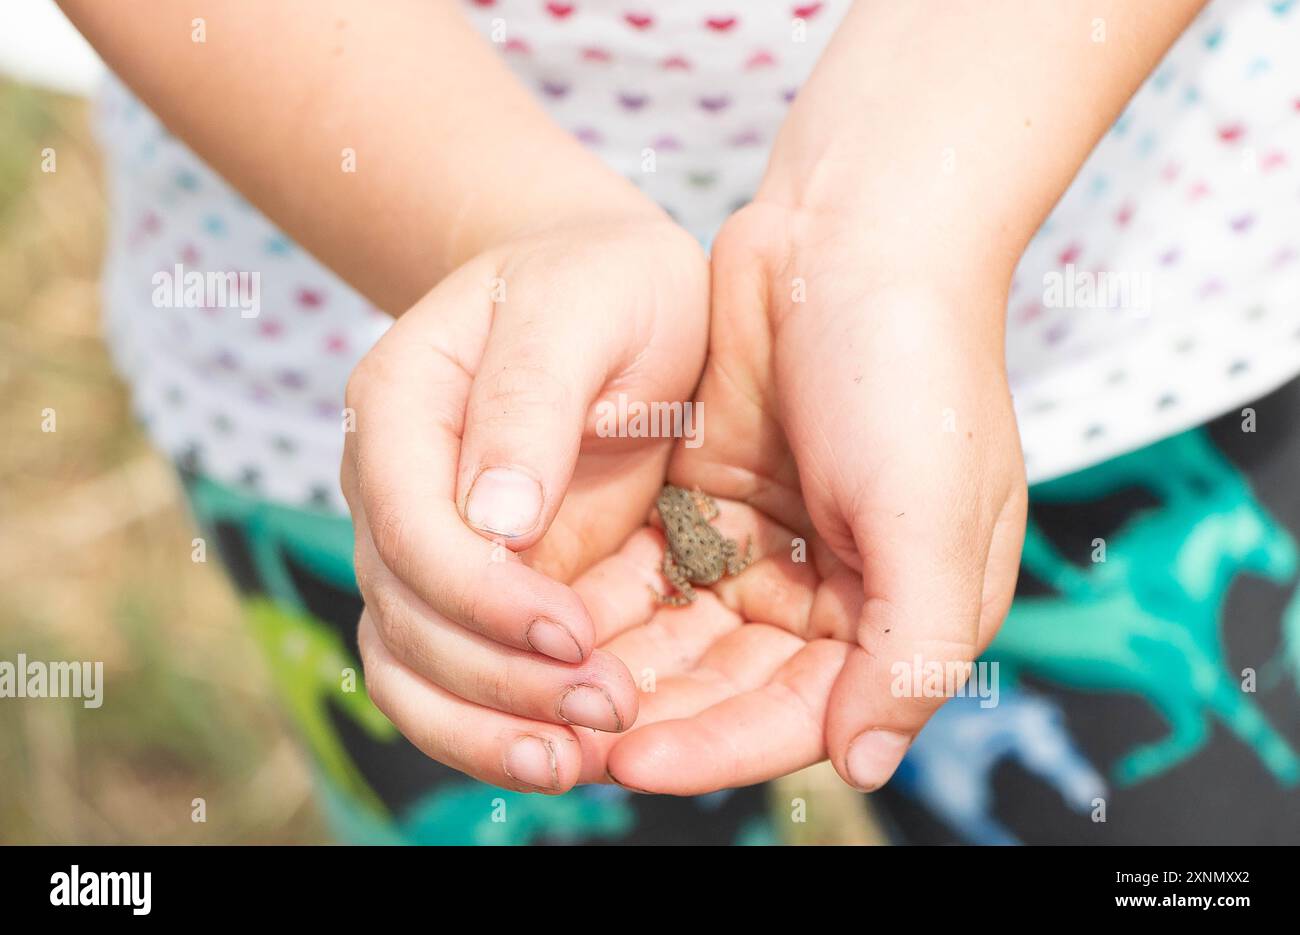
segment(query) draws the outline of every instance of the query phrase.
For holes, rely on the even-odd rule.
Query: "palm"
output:
[[[598,642],[623,660],[641,689],[641,708],[635,727],[625,735],[592,735],[583,741],[600,750],[591,762],[607,762],[610,774],[628,786],[653,792],[695,794],[772,779],[825,758],[823,721],[832,686],[847,656],[861,596],[861,581],[830,552],[813,528],[803,505],[796,466],[778,421],[769,364],[770,336],[766,316],[755,314],[732,278],[743,271],[720,269],[715,258],[711,349],[698,396],[703,406],[704,445],[678,448],[667,470],[670,483],[705,490],[719,501],[718,529],[739,542],[752,537],[756,560],[740,577],[723,579],[686,608],[659,606],[650,592],[664,588],[658,571],[665,544],[659,531],[646,527],[574,584],[596,621]]]
[[[706,431],[703,447],[677,449],[667,479],[682,487],[699,487],[719,499],[718,528],[737,541],[752,536],[758,561],[738,578],[722,580],[687,609],[656,607],[644,582],[654,581],[664,544],[656,532],[639,532],[615,558],[576,585],[597,620],[598,638],[625,662],[643,691],[637,726],[622,737],[595,739],[616,780],[647,791],[693,794],[771,779],[831,756],[843,775],[845,746],[863,729],[881,725],[914,733],[934,709],[934,700],[901,701],[889,694],[891,663],[917,653],[968,660],[992,637],[1014,590],[1024,505],[1019,449],[996,353],[983,358],[970,350],[989,338],[920,331],[954,326],[909,320],[910,305],[896,309],[866,303],[857,289],[839,290],[852,260],[834,261],[816,313],[793,310],[763,289],[769,217],[754,220],[742,211],[714,243],[710,354],[699,392]],[[961,433],[940,428],[940,413],[960,409]]]
[[[525,562],[556,580],[569,581],[615,550],[641,525],[661,486],[670,451],[668,442],[661,440],[607,440],[589,436],[584,438],[581,456],[561,507],[544,538],[521,555]]]

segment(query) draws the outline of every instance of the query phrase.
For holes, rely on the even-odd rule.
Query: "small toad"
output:
[[[707,585],[717,581],[725,574],[736,576],[753,562],[753,540],[747,541],[745,554],[740,556],[737,541],[725,538],[711,523],[719,514],[716,502],[698,488],[690,491],[666,484],[657,499],[657,508],[663,524],[668,546],[663,561],[662,570],[665,577],[678,593],[674,595],[655,594],[660,602],[672,606],[683,606],[694,601],[697,595],[691,584]]]

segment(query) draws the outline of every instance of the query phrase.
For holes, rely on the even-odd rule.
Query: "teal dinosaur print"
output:
[[[1276,658],[1270,661],[1263,675],[1263,682],[1272,688],[1289,676],[1297,692],[1300,692],[1300,588],[1297,588],[1282,616],[1282,645]]]
[[[273,601],[282,606],[303,609],[303,603],[292,581],[284,556],[288,555],[319,578],[341,590],[356,592],[356,581],[352,563],[353,533],[349,518],[324,513],[316,513],[259,500],[199,477],[191,483],[188,490],[191,506],[199,523],[208,529],[220,522],[238,525],[245,531],[263,588]]]
[[[208,529],[219,523],[238,524],[245,533],[259,580],[267,593],[244,600],[245,614],[270,666],[279,695],[312,754],[318,773],[317,788],[326,814],[340,839],[355,843],[527,844],[542,838],[553,841],[622,837],[635,826],[635,816],[624,792],[600,787],[577,790],[561,796],[526,795],[470,781],[444,783],[395,816],[389,813],[351,759],[328,715],[331,704],[374,738],[398,740],[398,732],[365,695],[360,667],[331,628],[309,614],[290,574],[285,556],[336,588],[355,594],[351,524],[347,518],[284,507],[262,501],[199,478],[188,488],[195,517]],[[344,670],[356,672],[354,691],[344,690]]]
[[[1244,478],[1220,455],[1204,432],[1198,429],[1035,489],[1039,501],[1085,502],[1133,484],[1155,493],[1161,506],[1138,513],[1110,538],[1105,561],[1085,566],[1065,559],[1032,523],[1028,530],[1023,565],[1060,595],[1018,598],[986,658],[999,662],[1002,679],[1014,686],[1025,673],[1057,685],[1086,691],[1134,694],[1146,700],[1169,724],[1168,736],[1128,751],[1113,767],[1113,778],[1121,787],[1149,780],[1193,756],[1207,741],[1215,719],[1246,744],[1278,782],[1290,787],[1300,783],[1300,758],[1229,670],[1220,632],[1228,590],[1239,575],[1253,575],[1284,585],[1296,578],[1297,550],[1293,539],[1258,502]]]
[[[553,843],[573,843],[594,839],[617,840],[635,828],[636,817],[625,792],[597,786],[575,790],[562,796],[544,796],[519,793],[469,781],[449,782],[425,794],[396,821],[385,821],[366,809],[359,809],[353,799],[334,790],[328,782],[321,784],[323,805],[333,827],[339,830],[341,838],[352,843],[380,845],[418,844],[433,845],[529,845],[543,840]]]

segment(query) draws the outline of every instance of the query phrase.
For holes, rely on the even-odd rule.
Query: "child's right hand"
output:
[[[368,690],[376,705],[428,756],[494,785],[529,791],[563,792],[586,775],[576,726],[621,732],[637,717],[637,694],[630,674],[616,656],[594,648],[593,623],[566,581],[613,551],[643,521],[663,480],[672,438],[599,438],[595,406],[603,400],[669,402],[690,398],[703,363],[708,325],[708,262],[696,241],[663,217],[639,218],[542,231],[480,255],[447,277],[393,326],[356,368],[348,385],[347,406],[355,412],[355,430],[347,435],[341,482],[355,521],[357,580],[366,604],[358,634]]]

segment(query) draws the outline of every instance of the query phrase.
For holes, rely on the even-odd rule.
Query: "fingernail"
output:
[[[559,661],[570,663],[580,663],[583,658],[580,646],[568,629],[557,623],[543,618],[539,618],[531,624],[526,632],[526,641],[536,651]]]
[[[534,735],[524,735],[514,741],[507,751],[504,763],[504,770],[510,777],[518,781],[538,788],[554,790],[559,788],[558,772],[554,750],[550,742]]]
[[[911,737],[897,732],[886,730],[870,730],[861,734],[850,744],[846,758],[846,767],[853,784],[863,791],[873,791],[884,785],[893,774],[911,743]]]
[[[618,779],[608,767],[606,769],[606,776],[611,783],[633,792],[646,795],[655,794],[630,785]]]
[[[542,507],[542,491],[536,480],[517,470],[508,468],[489,468],[482,471],[475,480],[466,504],[466,517],[470,524],[487,533],[511,537],[520,536],[530,531],[536,526]]]
[[[579,684],[569,688],[561,698],[558,707],[559,716],[570,723],[608,732],[618,732],[623,730],[623,722],[617,711],[609,694],[603,689],[595,685]]]

